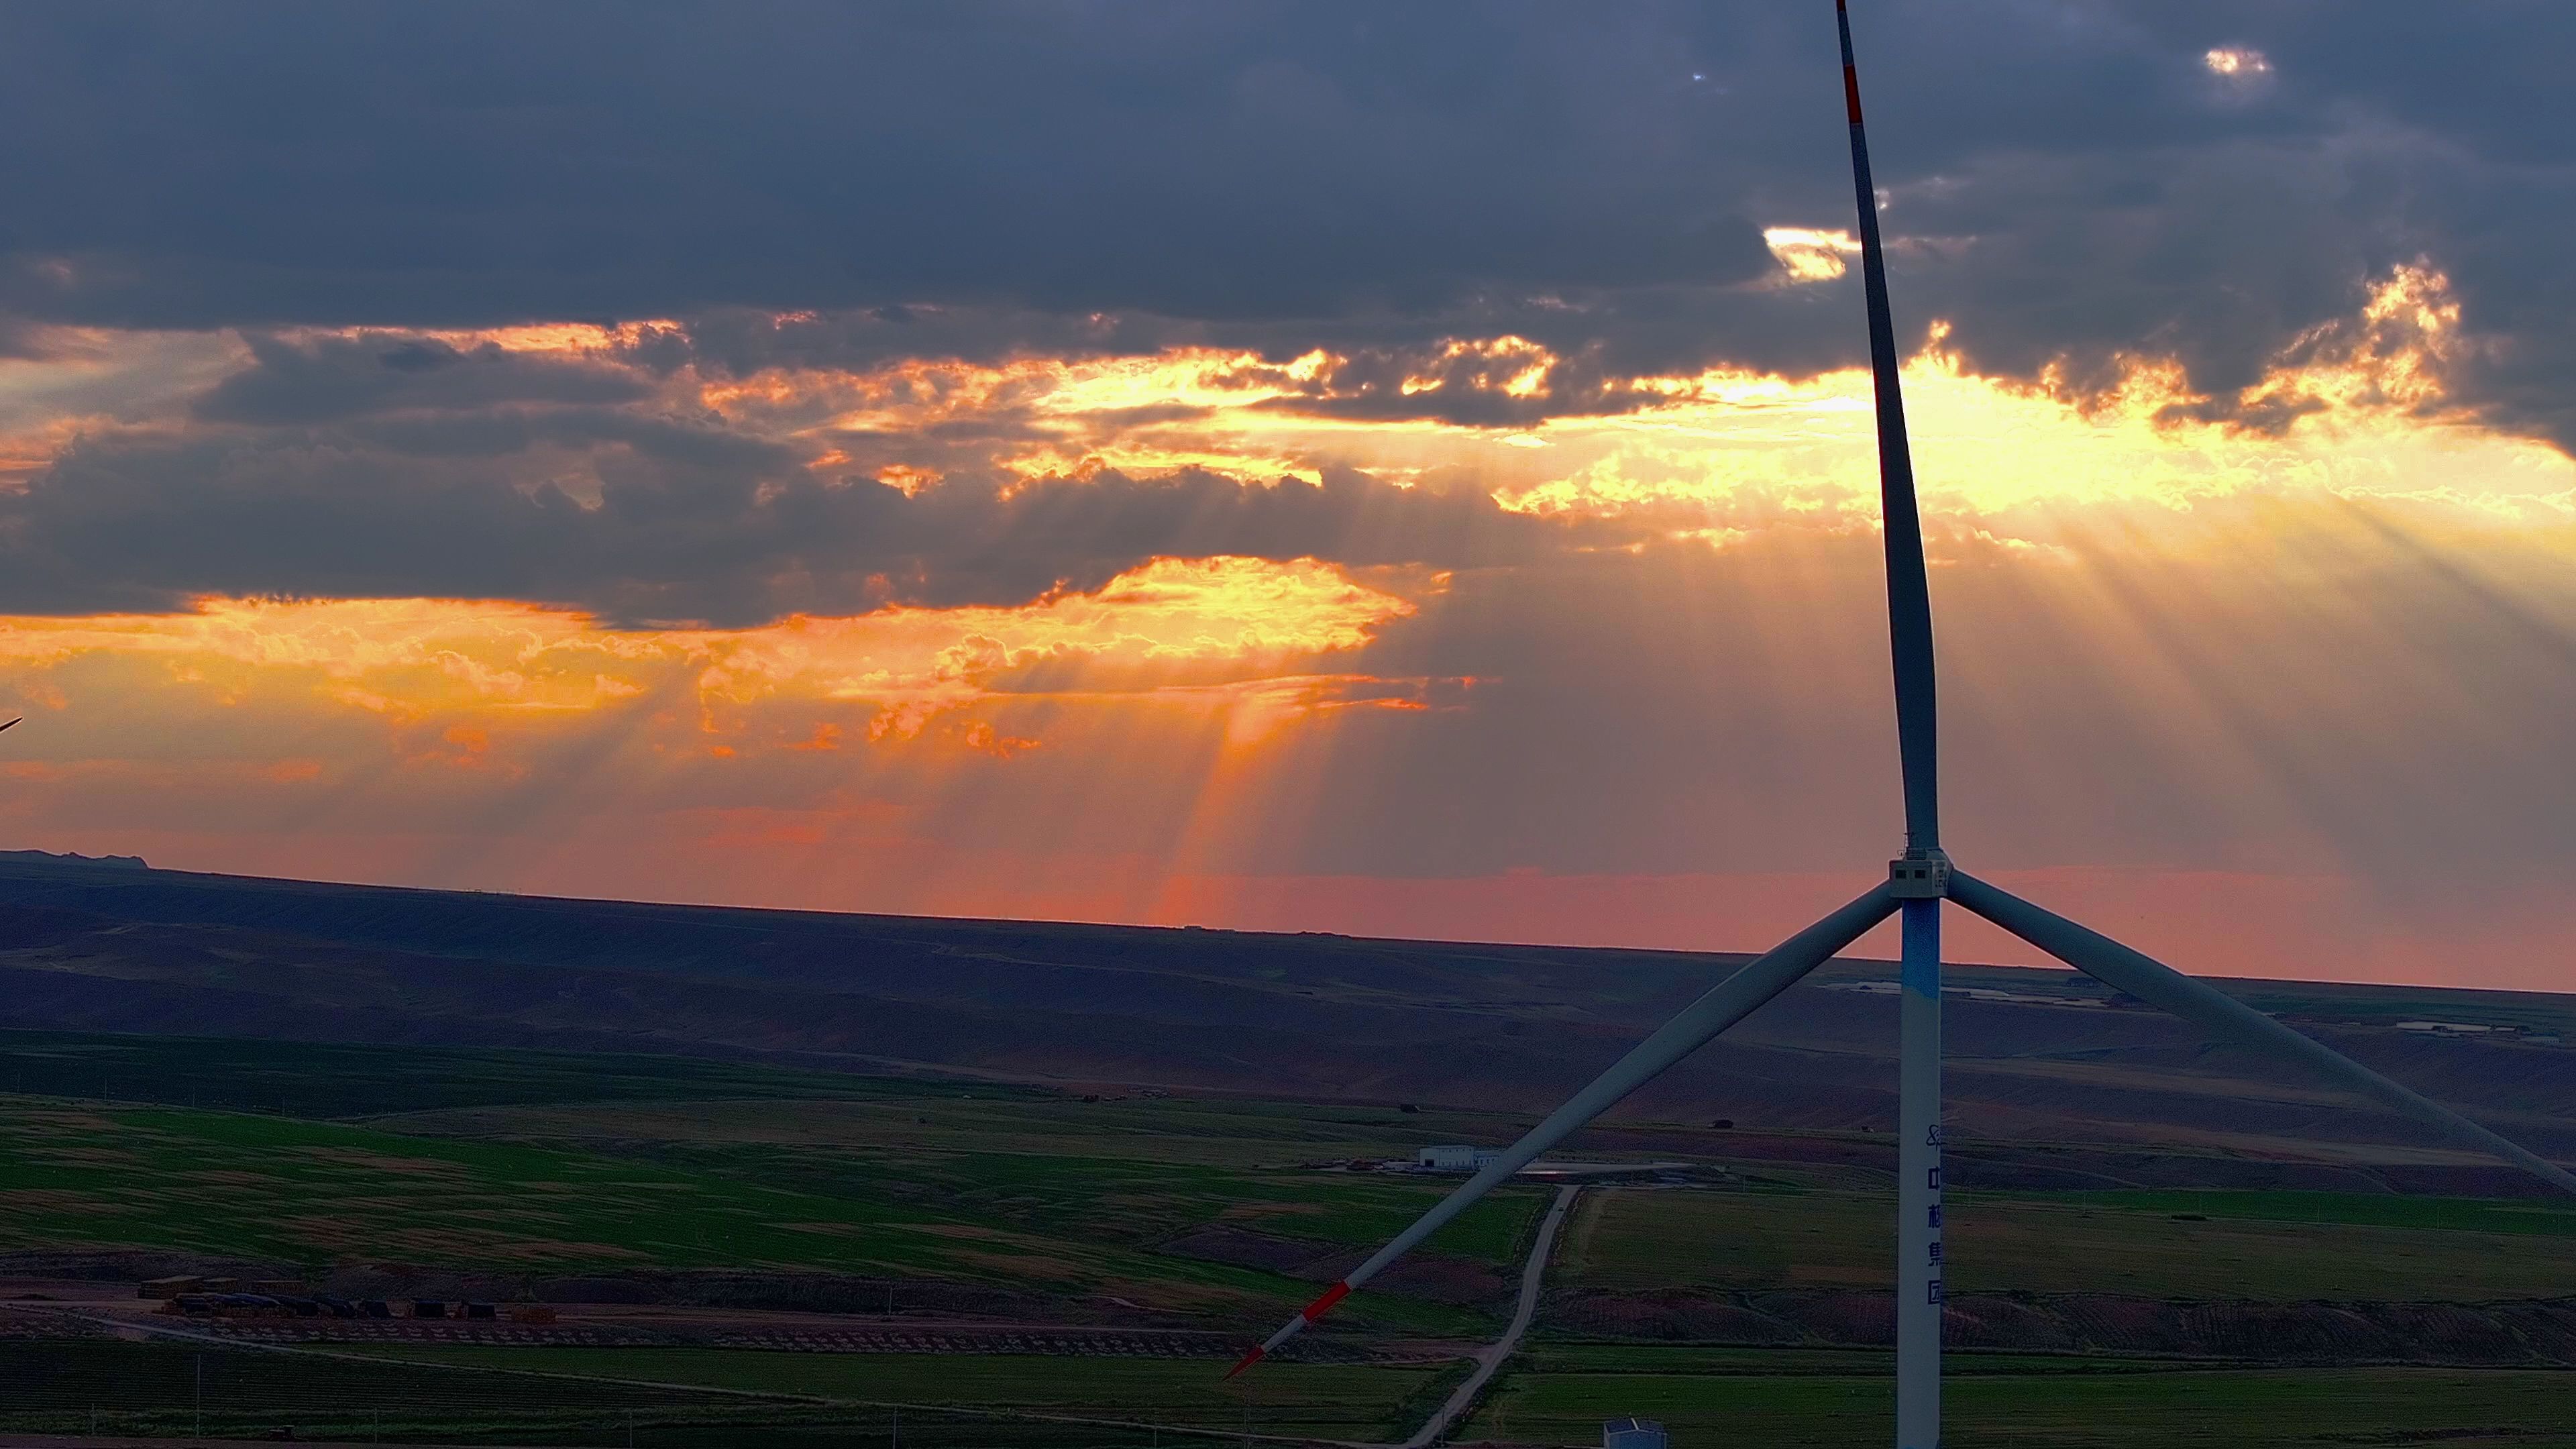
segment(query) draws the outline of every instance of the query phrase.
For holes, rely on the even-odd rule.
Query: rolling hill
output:
[[[405,1046],[460,1045],[638,1052],[836,1069],[1536,1110],[1551,1104],[1743,958],[1717,955],[659,905],[356,886],[176,872],[22,852],[0,855],[0,1026]],[[2520,1193],[2518,1175],[2448,1153],[2407,1124],[2292,1080],[2064,972],[1974,966],[1958,968],[1946,1027],[1961,1184],[2156,1186],[2183,1179]],[[2576,997],[2246,981],[2227,987],[2385,1071],[2561,1158],[2576,1152]],[[1873,990],[1887,964],[1847,960],[1788,993],[1631,1104],[1631,1123],[1731,1121],[1744,1151],[1780,1131],[1783,1151],[1814,1156],[1817,1133],[1883,1131],[1893,1120],[1893,998]],[[2426,1019],[2485,1031],[2427,1030]]]

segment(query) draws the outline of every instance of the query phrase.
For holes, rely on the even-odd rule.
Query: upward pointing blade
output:
[[[1228,1378],[1250,1367],[1524,1166],[1842,950],[1894,911],[1897,901],[1883,883],[1744,966],[1676,1015],[1514,1144],[1234,1365]]]
[[[1899,363],[1889,303],[1875,193],[1867,152],[1848,14],[1844,0],[1836,0],[1871,350],[1882,487],[1883,530],[1896,705],[1909,850],[1938,848],[1937,731],[1932,629],[1925,560],[1900,384]]]

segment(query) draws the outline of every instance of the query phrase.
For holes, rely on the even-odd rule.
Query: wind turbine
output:
[[[1233,1366],[1228,1376],[1243,1372],[1533,1160],[1768,1001],[1892,914],[1901,915],[1896,1444],[1902,1449],[1935,1449],[1939,1442],[1942,1200],[1940,1065],[1940,903],[1950,900],[2111,987],[2198,1025],[2220,1039],[2292,1062],[2576,1194],[2575,1175],[2189,976],[1953,867],[1939,842],[1934,661],[1926,568],[1900,389],[1900,374],[1845,0],[1836,0],[1876,403],[1882,490],[1883,531],[1906,834],[1904,854],[1889,863],[1887,880],[1744,966],[1689,1005]]]

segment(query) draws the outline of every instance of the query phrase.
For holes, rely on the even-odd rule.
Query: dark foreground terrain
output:
[[[1552,1187],[1511,1188],[1469,1214],[1279,1362],[1227,1383],[1227,1360],[1441,1194],[1444,1178],[1352,1168],[1443,1141],[1499,1143],[1733,963],[1703,956],[676,908],[306,885],[0,857],[0,1431],[503,1444],[887,1444],[1005,1445],[1149,1445],[1201,1435],[1392,1443],[1423,1422],[1507,1319]],[[1950,1016],[1952,1425],[1959,1442],[2033,1445],[2576,1444],[2576,1210],[2371,1112],[2201,1045],[2185,1030],[2057,973],[1963,968]],[[1566,1155],[1660,1169],[1584,1188],[1555,1247],[1533,1330],[1456,1438],[1589,1444],[1608,1414],[1662,1416],[1680,1444],[1879,1445],[1886,1425],[1892,1003],[1866,988],[1885,968],[1854,961],[1799,989]],[[2562,997],[2237,983],[2242,995],[2550,1153],[2570,1156],[2576,1013]],[[404,1317],[170,1316],[134,1285],[176,1273],[405,1306]],[[421,1299],[500,1305],[488,1319],[409,1317]]]

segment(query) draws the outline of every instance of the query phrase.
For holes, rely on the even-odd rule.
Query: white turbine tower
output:
[[[1740,1020],[1891,915],[1901,913],[1901,966],[1896,1443],[1900,1449],[1936,1449],[1940,1438],[1941,1122],[1939,1101],[1940,907],[1948,899],[2119,991],[2192,1022],[2220,1039],[2289,1061],[2576,1194],[2576,1176],[2220,992],[2119,943],[1954,868],[1939,844],[1934,669],[1927,577],[1900,391],[1900,377],[1845,0],[1837,2],[1880,447],[1885,557],[1907,840],[1886,881],[1746,965],[1683,1010],[1232,1367],[1229,1378],[1254,1364],[1534,1159]]]

